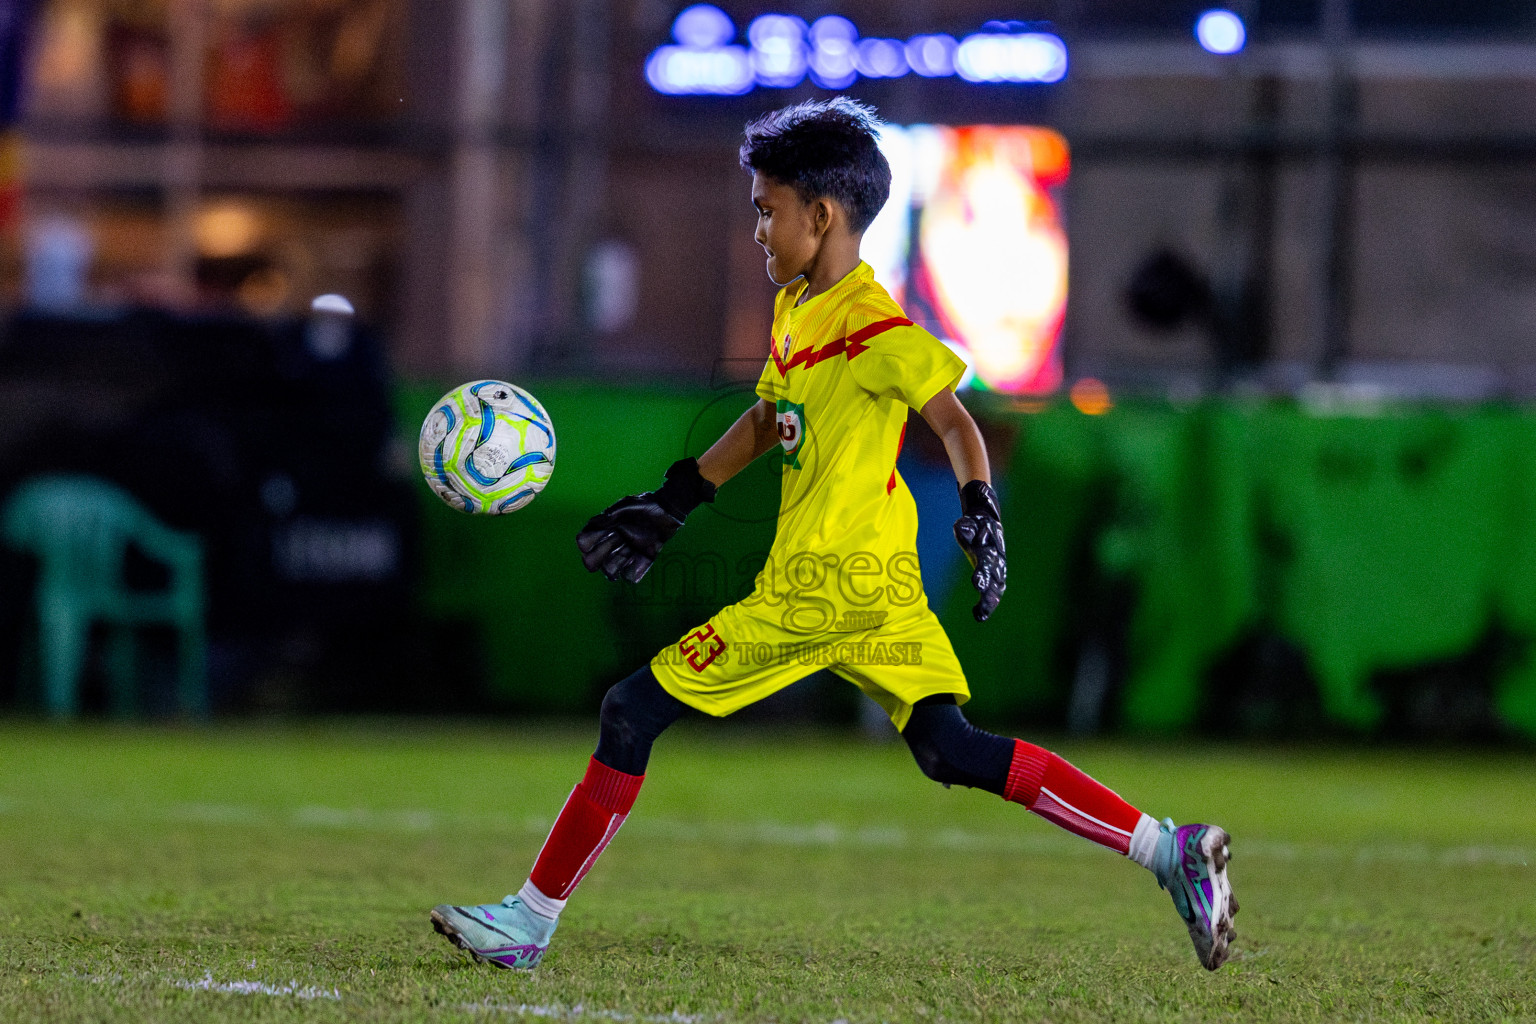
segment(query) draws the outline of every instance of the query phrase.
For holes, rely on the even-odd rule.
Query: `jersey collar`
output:
[[[787,326],[782,339],[772,339],[771,358],[781,377],[786,377],[794,366],[803,366],[807,369],[826,359],[841,355],[851,360],[868,348],[866,341],[894,327],[911,326],[913,321],[899,316],[868,324],[851,334],[825,342],[818,348],[814,347],[815,339],[803,339],[804,344],[796,342],[799,320],[793,313],[814,305],[824,297],[872,280],[873,272],[869,265],[861,261],[859,265],[824,294],[809,301],[805,306],[792,308]]]
[[[851,271],[825,292],[810,299],[802,304],[796,305],[799,299],[809,285],[808,281],[802,280],[791,299],[789,317],[791,324],[795,323],[809,311],[816,308],[826,300],[858,285],[873,280],[873,268],[866,262],[861,260]]]

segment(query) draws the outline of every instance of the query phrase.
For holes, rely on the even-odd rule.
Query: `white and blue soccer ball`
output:
[[[429,486],[449,506],[464,513],[504,514],[528,505],[546,485],[554,469],[556,450],[554,429],[548,413],[532,395],[514,385],[493,379],[470,382],[447,393],[435,404],[423,423],[419,440],[420,467]]]

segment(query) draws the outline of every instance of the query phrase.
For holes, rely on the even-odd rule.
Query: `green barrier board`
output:
[[[972,710],[981,720],[1064,722],[1075,727],[1164,732],[1212,721],[1213,708],[1254,700],[1247,678],[1267,678],[1275,650],[1293,652],[1290,674],[1307,677],[1306,694],[1281,691],[1248,708],[1254,729],[1310,700],[1327,729],[1364,733],[1401,726],[1403,717],[1486,713],[1500,730],[1536,735],[1536,412],[1505,408],[1395,408],[1325,413],[1282,402],[1123,405],[1102,416],[1086,416],[1062,403],[1023,412],[986,395],[973,403],[978,417],[1004,426],[1013,450],[995,452],[1011,560],[1009,593],[990,623],[975,625],[962,562],[926,567],[931,591],[945,595],[937,610],[972,681]],[[623,587],[582,571],[573,536],[587,518],[624,494],[653,488],[671,460],[703,451],[753,399],[748,392],[654,392],[545,381],[533,387],[555,422],[560,446],[552,484],[529,508],[505,517],[476,518],[449,511],[423,489],[422,615],[457,624],[482,647],[491,689],[508,708],[556,712],[591,708],[604,688],[723,605],[745,594],[771,543],[778,484],[776,459],[761,459],[692,519],[641,587]],[[444,387],[413,384],[398,393],[401,421],[413,428]]]

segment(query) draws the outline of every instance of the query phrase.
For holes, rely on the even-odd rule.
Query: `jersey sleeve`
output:
[[[885,330],[866,341],[867,348],[849,360],[849,367],[855,380],[860,386],[876,395],[895,398],[917,411],[942,390],[955,388],[967,369],[965,362],[948,347],[923,328],[912,325],[902,325]]]
[[[755,389],[757,395],[764,400],[775,404],[784,394],[783,379],[770,357],[765,363]]]

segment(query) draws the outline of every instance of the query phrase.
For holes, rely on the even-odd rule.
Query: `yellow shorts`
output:
[[[859,687],[885,710],[898,730],[903,729],[917,700],[937,694],[953,694],[961,704],[970,698],[966,679],[945,631],[925,603],[918,609],[903,609],[900,619],[884,620],[879,612],[869,613],[866,627],[808,634],[786,630],[781,616],[759,605],[732,604],[653,658],[650,666],[663,688],[683,703],[711,715],[723,717],[764,698],[824,667]]]

